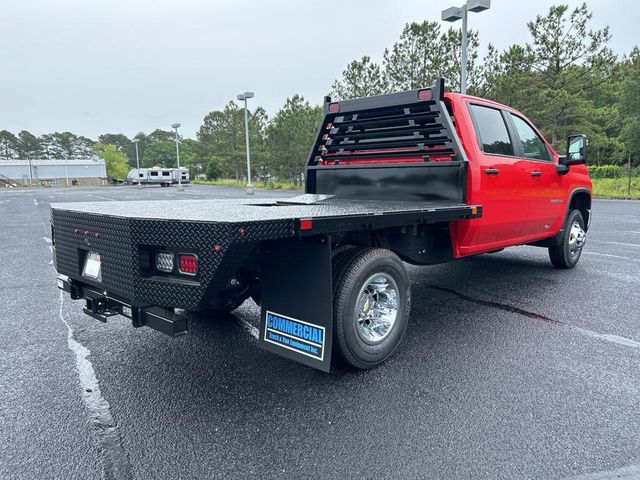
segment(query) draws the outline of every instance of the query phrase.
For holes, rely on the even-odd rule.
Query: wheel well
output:
[[[589,219],[591,207],[591,198],[588,192],[580,191],[575,194],[571,199],[569,207],[571,209],[578,209],[582,214],[585,223],[585,227],[589,225]]]
[[[376,247],[388,249],[400,256],[405,261],[413,264],[428,265],[447,262],[453,260],[453,249],[448,222],[431,224],[417,224],[386,228],[373,231],[367,230],[348,232],[336,243],[340,245],[355,245],[365,247]]]

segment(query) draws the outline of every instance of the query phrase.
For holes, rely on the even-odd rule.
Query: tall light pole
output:
[[[135,148],[136,154],[137,170],[138,184],[138,188],[141,188],[140,173],[139,158],[139,154],[138,145],[139,139],[135,138],[134,139]]]
[[[176,155],[177,159],[178,175],[178,191],[183,191],[183,187],[181,181],[182,171],[181,173],[179,154],[179,141],[178,128],[182,125],[179,123],[175,123],[171,125],[175,130]]]
[[[462,19],[462,34],[461,57],[460,93],[466,94],[467,60],[467,11],[480,12],[490,8],[490,0],[469,0],[461,7],[451,7],[442,11],[442,20],[452,22]]]
[[[247,188],[246,193],[250,195],[254,194],[253,186],[251,180],[250,153],[249,142],[248,115],[247,100],[254,97],[254,92],[245,92],[237,95],[237,99],[244,102],[244,110],[245,132],[246,147],[247,169]]]

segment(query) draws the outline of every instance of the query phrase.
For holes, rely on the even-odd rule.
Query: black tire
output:
[[[576,209],[570,210],[566,220],[562,242],[559,246],[549,247],[549,257],[552,263],[555,267],[564,269],[573,268],[578,262],[580,258],[584,244],[584,239],[581,246],[577,248],[571,243],[574,241],[573,226],[576,222],[584,233],[585,229],[585,223],[581,212]]]
[[[356,255],[365,249],[365,247],[360,247],[352,245],[345,245],[339,247],[333,251],[332,258],[332,268],[333,290],[335,296],[336,287],[344,269]]]
[[[334,291],[333,314],[334,340],[333,347],[337,357],[349,366],[359,369],[370,369],[382,363],[394,352],[401,341],[408,325],[410,305],[410,282],[403,263],[396,254],[388,250],[377,248],[354,248],[343,251],[339,258],[333,257],[338,270],[334,272]],[[356,310],[361,298],[361,293],[365,286],[373,282],[376,277],[385,281],[396,294],[397,308],[394,322],[384,335],[377,339],[366,338],[362,331],[367,329],[364,325],[360,326]],[[374,307],[380,297],[376,294],[371,299],[375,298]]]

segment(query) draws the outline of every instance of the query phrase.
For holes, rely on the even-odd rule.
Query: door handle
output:
[[[540,177],[542,174],[542,172],[540,171],[533,171],[529,174],[531,174],[531,176],[536,177]]]
[[[500,170],[498,169],[492,168],[488,168],[484,170],[485,174],[492,175],[496,175],[500,173]]]

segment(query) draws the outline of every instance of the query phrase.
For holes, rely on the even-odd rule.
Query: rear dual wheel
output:
[[[337,356],[351,367],[362,369],[372,368],[384,362],[396,349],[403,337],[408,324],[410,304],[410,282],[404,266],[398,256],[388,250],[377,248],[367,248],[349,247],[334,254],[333,263],[334,300],[333,305],[334,346]]]

